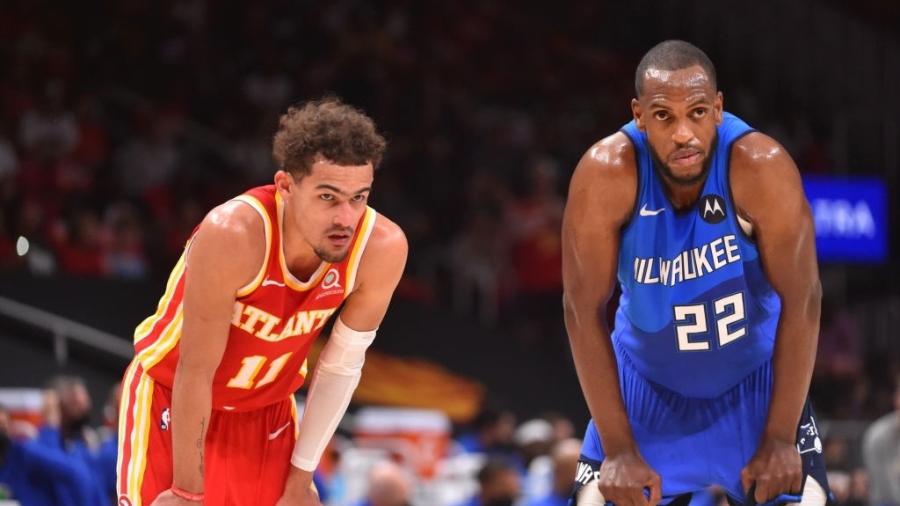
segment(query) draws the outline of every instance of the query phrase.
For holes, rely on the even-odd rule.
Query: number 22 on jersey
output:
[[[745,336],[748,330],[745,321],[745,308],[743,291],[714,300],[710,305],[714,316],[716,332],[719,348]],[[706,351],[710,349],[710,342],[706,340],[691,340],[692,335],[706,333],[711,325],[707,317],[707,303],[674,306],[674,319],[679,351]]]

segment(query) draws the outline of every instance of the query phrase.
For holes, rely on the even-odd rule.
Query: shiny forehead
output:
[[[701,66],[695,65],[684,69],[668,70],[651,67],[646,70],[643,76],[643,91],[641,99],[652,99],[673,96],[689,96],[710,94],[714,95],[716,91],[710,78]]]

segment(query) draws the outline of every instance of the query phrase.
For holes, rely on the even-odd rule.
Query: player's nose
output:
[[[678,145],[684,145],[689,143],[694,138],[694,134],[689,126],[686,121],[681,121],[676,124],[676,126],[672,136],[672,140]]]
[[[351,206],[349,202],[344,202],[337,206],[336,207],[333,217],[332,224],[338,226],[345,228],[353,226],[355,222],[354,211],[353,207]]]

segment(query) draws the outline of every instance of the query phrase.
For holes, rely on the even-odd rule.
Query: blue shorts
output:
[[[663,505],[678,497],[706,490],[711,485],[720,485],[734,503],[746,503],[741,482],[741,471],[755,453],[765,425],[772,388],[772,362],[767,362],[721,396],[711,399],[688,398],[647,380],[635,371],[626,357],[619,355],[619,377],[623,399],[634,436],[643,457],[662,479]],[[813,411],[807,400],[799,423],[797,441],[803,464],[804,478],[812,475],[829,495],[821,443]],[[591,420],[586,431],[575,486],[575,492],[595,477],[604,458],[604,452],[595,426]],[[800,496],[782,495],[774,503],[799,502]],[[697,372],[699,382],[703,380],[702,372]]]

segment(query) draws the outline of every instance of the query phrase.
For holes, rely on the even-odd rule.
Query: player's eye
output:
[[[707,113],[707,110],[704,108],[698,108],[693,111],[694,115],[696,118],[700,118],[704,117]]]
[[[352,201],[356,202],[358,202],[356,203],[365,201],[367,196],[364,194],[359,194],[352,197]]]
[[[653,115],[655,119],[661,121],[665,121],[670,118],[668,112],[664,111],[656,111]]]
[[[332,201],[334,200],[334,196],[331,194],[320,194],[319,198],[324,201]]]

